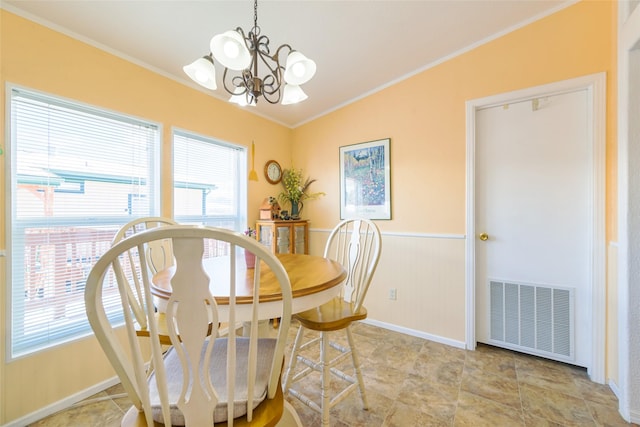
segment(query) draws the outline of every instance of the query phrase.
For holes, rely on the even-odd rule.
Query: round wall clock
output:
[[[278,162],[274,160],[269,160],[265,165],[264,171],[265,177],[268,182],[272,184],[277,184],[281,181],[282,177],[282,169]]]

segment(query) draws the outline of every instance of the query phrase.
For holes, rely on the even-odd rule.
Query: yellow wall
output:
[[[332,113],[294,129],[293,161],[303,166],[318,182],[314,184],[314,191],[326,191],[328,196],[310,203],[308,213],[314,226],[329,227],[339,216],[339,176],[338,151],[340,146],[391,137],[391,177],[393,220],[378,223],[384,231],[401,231],[465,234],[465,101],[603,71],[607,74],[607,237],[615,241],[617,235],[615,209],[616,152],[615,35],[615,4],[607,1],[586,1],[575,5],[461,55]]]
[[[305,214],[311,221],[311,252],[320,252],[327,230],[339,220],[339,186],[338,147],[381,138],[391,138],[392,221],[378,221],[384,235],[383,259],[367,299],[371,319],[454,344],[464,342],[465,313],[464,308],[465,162],[465,101],[499,93],[604,71],[607,75],[607,239],[616,241],[615,204],[616,180],[615,3],[606,1],[588,1],[577,4],[477,48],[296,129],[287,129],[89,46],[0,10],[2,115],[0,131],[4,136],[5,81],[162,123],[165,132],[163,169],[170,172],[170,128],[174,126],[247,146],[255,139],[258,170],[271,157],[287,167],[290,159],[316,180],[311,190],[327,192],[325,197],[305,204]],[[1,424],[23,416],[109,377],[110,371],[94,340],[86,339],[28,358],[0,365]],[[253,221],[261,199],[275,190],[263,180],[249,185],[249,216]],[[163,215],[171,215],[170,173],[163,175]],[[6,330],[6,285],[2,274],[0,294],[0,330]],[[0,217],[0,248],[5,248],[4,215]],[[398,301],[389,302],[387,291],[391,286],[398,289]],[[615,341],[608,339],[608,354],[615,355]],[[4,188],[4,165],[0,163],[0,185]],[[5,212],[5,191],[0,196],[0,211]],[[3,339],[0,348],[3,358],[5,353]],[[73,362],[73,370],[63,364]],[[616,369],[608,360],[608,370]]]
[[[0,96],[0,134],[5,136],[5,117],[6,83],[11,83],[100,107],[146,119],[159,123],[163,127],[162,180],[162,214],[172,216],[172,198],[170,133],[172,126],[248,147],[254,139],[256,144],[256,168],[270,159],[278,159],[283,166],[290,163],[291,130],[159,75],[100,50],[0,9]],[[114,375],[94,338],[68,344],[36,355],[6,363],[5,358],[5,333],[0,342],[0,378],[2,382],[0,393],[0,425],[29,413],[73,394]],[[249,182],[248,211],[250,224],[255,221],[263,197],[274,192],[274,187],[267,183],[260,170],[260,182]],[[6,249],[5,226],[6,199],[4,178],[6,155],[0,163],[0,249]],[[6,284],[4,272],[5,258],[0,258],[0,304],[0,331],[6,331]]]
[[[617,241],[616,208],[616,100],[616,4],[608,1],[588,1],[579,3],[463,54],[294,130],[293,158],[315,178],[314,191],[326,191],[328,196],[307,204],[307,212],[313,227],[328,228],[339,218],[339,146],[391,137],[391,155],[392,220],[378,222],[383,234],[383,257],[367,297],[369,319],[394,325],[447,342],[463,343],[465,339],[465,294],[464,290],[465,250],[459,239],[465,232],[465,170],[466,164],[465,101],[600,72],[607,73],[606,152],[606,234],[609,241]],[[608,336],[607,379],[617,377],[617,341]],[[616,305],[610,305],[607,314],[608,326],[614,325],[617,312]],[[397,288],[397,301],[388,300],[389,288]],[[609,283],[608,296],[612,300],[615,283]],[[615,280],[615,274],[608,274],[609,281]]]

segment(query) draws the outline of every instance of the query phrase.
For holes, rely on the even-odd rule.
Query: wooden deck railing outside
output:
[[[26,230],[24,259],[25,301],[25,328],[29,328],[30,318],[42,320],[42,310],[47,310],[51,320],[84,316],[84,288],[86,279],[92,267],[102,254],[108,250],[117,231],[118,226],[97,228],[81,227],[57,228],[31,228]],[[205,249],[207,257],[227,255],[229,248],[216,242],[211,242]],[[112,273],[105,278],[105,293],[115,294],[115,279]]]

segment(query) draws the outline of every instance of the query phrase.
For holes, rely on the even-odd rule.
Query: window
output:
[[[241,231],[246,227],[246,189],[247,185],[246,162],[246,148],[218,142],[212,139],[180,131],[173,131],[174,183],[174,219],[181,223],[201,224]]]
[[[158,126],[128,117],[22,89],[10,88],[10,165],[8,169],[10,189],[8,232],[11,247],[9,277],[11,299],[10,357],[15,357],[90,333],[85,313],[83,289],[86,277],[97,258],[109,248],[111,240],[120,226],[135,217],[157,215],[159,211],[157,196],[159,131]],[[109,286],[105,285],[105,301],[109,298]]]

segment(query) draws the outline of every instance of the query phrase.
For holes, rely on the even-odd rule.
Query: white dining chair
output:
[[[140,257],[145,256],[150,273],[154,274],[163,269],[172,266],[174,262],[171,241],[166,239],[158,241],[150,242],[144,247],[144,253],[138,253],[137,247],[133,247],[117,260],[121,265],[122,279],[128,282],[127,292],[132,304],[132,309],[139,326],[138,332],[139,336],[148,336],[148,324],[142,308],[142,292],[140,268],[141,264]],[[132,220],[121,226],[112,239],[111,246],[127,238],[139,233],[156,227],[170,225],[178,225],[175,221],[169,218],[161,217],[141,217]],[[156,318],[162,325],[164,323],[161,315],[157,313]]]
[[[122,419],[121,426],[179,426],[198,427],[219,425],[232,426],[270,426],[287,424],[300,425],[300,421],[291,405],[284,400],[280,379],[283,367],[285,343],[290,322],[292,297],[290,281],[281,263],[270,251],[255,240],[236,232],[208,227],[181,225],[167,225],[135,234],[118,242],[99,259],[92,269],[86,282],[85,299],[87,315],[94,333],[133,404]],[[148,244],[167,239],[171,241],[175,263],[172,268],[171,291],[166,307],[166,321],[171,348],[166,352],[156,323],[151,321],[155,313],[151,288],[152,272],[145,257],[140,257],[141,269],[142,308],[149,325],[149,340],[138,340],[133,305],[128,297],[119,259],[134,248],[143,254]],[[268,267],[280,285],[282,300],[278,313],[283,321],[274,338],[257,337],[260,310],[259,291],[260,272]],[[236,304],[235,296],[237,281],[245,281],[247,277],[236,277],[237,263],[245,262],[241,252],[245,249],[253,252],[258,259],[255,266],[252,303]],[[225,259],[229,272],[225,279],[208,276],[203,268],[204,248],[208,244],[226,245],[230,256]],[[210,334],[208,330],[212,323],[215,329],[222,321],[234,324],[236,319],[248,322],[247,336]],[[219,305],[210,290],[210,281],[229,289],[228,305]],[[149,376],[145,365],[149,354],[155,368]],[[105,278],[113,273],[116,279],[115,290]]]
[[[329,410],[358,387],[365,410],[368,406],[359,360],[351,330],[352,323],[367,318],[367,311],[363,304],[378,263],[382,244],[379,229],[372,221],[364,219],[351,219],[340,222],[331,232],[325,247],[324,256],[340,262],[347,271],[347,277],[344,282],[340,296],[318,307],[299,313],[292,317],[300,323],[295,339],[290,363],[285,376],[285,395],[291,395],[321,414],[323,426],[329,426]],[[321,373],[320,398],[319,402],[303,392],[301,387],[295,389],[294,384],[306,378],[313,370]],[[331,396],[331,374],[348,384],[345,388]],[[303,355],[303,351],[316,343],[320,343],[320,360],[313,360],[307,355]],[[348,345],[345,347],[330,339],[333,331],[345,331]],[[354,373],[349,374],[339,370],[337,366],[350,355]],[[305,329],[319,332],[319,336],[304,342]],[[329,348],[339,351],[337,357],[330,358]],[[303,369],[297,370],[297,363],[303,364]]]

